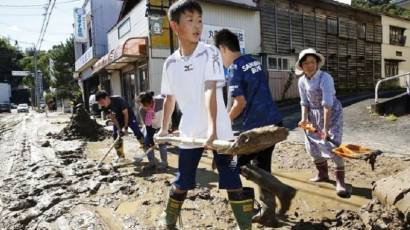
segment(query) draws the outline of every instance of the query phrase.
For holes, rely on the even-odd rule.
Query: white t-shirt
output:
[[[162,79],[161,94],[166,95],[174,95],[182,112],[182,116],[179,128],[182,137],[207,138],[208,132],[208,115],[205,100],[205,81],[217,81],[217,90],[216,94],[217,100],[217,139],[222,140],[233,140],[233,134],[230,119],[224,104],[222,90],[225,80],[222,59],[218,49],[214,46],[209,45],[199,42],[193,54],[188,58],[182,58],[179,49],[171,55],[164,63]],[[185,145],[180,145],[180,148],[196,148],[199,146]]]

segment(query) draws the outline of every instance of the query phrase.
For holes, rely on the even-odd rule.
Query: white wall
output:
[[[382,56],[382,77],[385,78],[385,66],[384,59],[398,59],[403,61],[399,63],[399,69],[398,74],[402,74],[410,72],[410,21],[396,18],[390,17],[383,15],[382,18],[383,33]],[[406,29],[404,33],[407,38],[404,46],[390,45],[390,26],[394,26],[404,28]],[[401,78],[400,83],[401,86],[405,86],[405,78]],[[396,51],[402,52],[402,57],[396,55]]]
[[[117,46],[121,44],[126,40],[131,37],[146,37],[149,33],[148,20],[145,16],[146,6],[146,1],[144,0],[139,2],[137,6],[133,8],[131,12],[126,16],[114,27],[108,32],[108,50],[112,50]],[[121,38],[118,37],[118,28],[126,19],[130,18],[131,30],[125,35]]]
[[[122,95],[121,84],[120,72],[119,71],[115,71],[110,74],[111,75],[110,84],[111,82],[112,95]]]
[[[206,24],[218,26],[224,26],[228,27],[241,29],[245,30],[245,45],[246,53],[254,53],[252,54],[260,53],[261,47],[260,15],[259,11],[255,11],[236,7],[231,7],[227,6],[208,3],[201,3],[203,10],[203,23]]]
[[[150,90],[154,91],[157,95],[158,94],[160,93],[161,85],[162,73],[163,65],[166,59],[170,54],[170,50],[168,49],[153,49],[151,54],[150,52],[149,69]]]

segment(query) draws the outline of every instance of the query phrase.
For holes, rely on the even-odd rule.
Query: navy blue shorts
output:
[[[183,190],[190,190],[195,188],[196,184],[196,173],[200,159],[201,159],[204,149],[202,148],[197,148],[195,149],[179,149],[178,170],[177,177],[174,184],[178,189]],[[239,167],[237,163],[232,156],[217,154],[215,151],[213,154],[219,174],[219,188],[228,190],[237,189],[241,188],[242,186],[239,173],[240,173]]]

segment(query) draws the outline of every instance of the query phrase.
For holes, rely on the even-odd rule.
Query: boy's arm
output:
[[[171,95],[167,95],[164,100],[163,107],[163,111],[162,124],[159,132],[158,133],[159,136],[164,136],[168,134],[168,129],[172,113],[173,113],[175,106],[176,99],[175,101],[175,96]]]
[[[216,81],[206,81],[205,84],[205,101],[207,109],[208,115],[208,136],[207,141],[205,145],[206,148],[212,148],[212,143],[217,137],[216,125],[217,113],[216,89]]]
[[[245,97],[241,95],[242,96],[238,96],[234,97],[234,100],[233,105],[229,112],[229,116],[232,122],[235,119],[242,113],[246,106],[246,101]]]

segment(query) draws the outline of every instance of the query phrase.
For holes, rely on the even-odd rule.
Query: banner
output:
[[[86,14],[84,9],[80,8],[74,8],[74,38],[76,42],[87,42],[88,40],[88,38],[87,33],[88,33],[87,29]]]
[[[229,30],[237,35],[239,40],[241,53],[244,54],[245,54],[245,31],[242,29],[233,28],[220,26],[208,25],[204,24],[203,27],[203,29],[201,37],[201,41],[202,41],[208,44],[214,44],[214,37],[216,33],[217,32],[223,29],[229,29]]]

